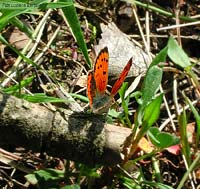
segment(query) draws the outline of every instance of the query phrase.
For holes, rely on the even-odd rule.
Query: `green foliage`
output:
[[[186,73],[190,76],[195,84],[197,89],[200,89],[200,85],[198,79],[198,78],[194,72],[191,70],[192,66],[189,58],[182,48],[181,48],[173,37],[170,37],[168,43],[168,55],[170,58],[174,63],[175,64],[184,69]],[[183,153],[185,156],[188,164],[192,163],[191,162],[190,151],[188,142],[186,134],[186,128],[187,122],[186,115],[185,111],[179,116],[178,117],[179,122],[181,137],[181,141],[183,148]],[[193,113],[196,120],[197,126],[197,130],[196,145],[195,149],[196,148],[197,150],[199,141],[200,133],[200,117],[197,111],[192,104],[188,98],[183,94],[184,97],[186,101],[189,105]]]
[[[50,169],[46,169],[35,171],[34,173],[26,175],[25,177],[29,183],[34,184],[34,185],[37,184],[38,188],[41,189],[47,188],[49,189],[53,188],[51,189],[80,189],[80,186],[76,184],[72,185],[68,185],[61,187],[61,181],[62,183],[65,179],[65,175],[64,171],[56,170],[57,169],[52,169],[48,168]]]
[[[91,178],[99,178],[100,176],[99,172],[98,174],[97,172],[97,168],[89,167],[83,164],[80,164],[80,163],[76,166],[79,170],[80,168],[80,176],[85,176]]]
[[[74,185],[65,186],[58,189],[80,189],[80,186],[76,184],[72,184]]]
[[[180,130],[181,139],[172,134],[165,132],[160,131],[157,127],[151,127],[154,125],[160,114],[160,109],[163,97],[163,94],[157,95],[158,90],[161,83],[163,71],[161,67],[158,66],[160,62],[165,62],[167,55],[174,63],[174,64],[183,69],[194,80],[198,88],[198,80],[194,77],[196,77],[191,68],[192,68],[189,57],[187,55],[174,39],[170,37],[167,45],[155,58],[149,68],[146,74],[142,87],[141,91],[136,94],[130,94],[127,99],[124,98],[127,87],[125,83],[120,90],[120,95],[122,102],[122,106],[124,109],[124,117],[121,117],[120,121],[121,120],[128,122],[127,119],[130,115],[128,109],[128,105],[130,98],[135,97],[139,105],[135,118],[135,125],[133,130],[132,147],[131,145],[130,156],[131,158],[138,146],[138,142],[146,133],[152,144],[154,144],[156,148],[155,151],[150,154],[152,156],[158,150],[162,150],[171,146],[181,143],[183,153],[189,166],[191,165],[192,159],[191,161],[190,147],[188,142],[188,138],[186,129],[187,123],[186,115],[185,111],[178,117],[178,121]],[[128,188],[142,188],[146,186],[154,188],[171,189],[171,187],[161,183],[162,180],[160,176],[160,182],[147,181],[143,178],[134,180],[126,177],[127,176],[120,176],[123,185]],[[185,97],[186,102],[188,103],[193,113],[197,123],[197,136],[196,138],[199,142],[200,126],[200,117],[198,112],[192,104],[189,99]],[[134,164],[136,160],[131,160],[124,166],[129,169],[130,164]],[[154,167],[156,173],[160,175],[158,162],[157,162],[156,166]],[[120,118],[120,115],[116,112],[112,112],[113,116]],[[196,142],[196,149],[198,149],[198,142]],[[143,177],[141,172],[139,176]],[[157,171],[155,167],[158,167]],[[144,158],[147,156],[142,157]]]
[[[197,89],[200,90],[200,86],[197,75],[193,72],[192,67],[192,63],[191,65],[190,60],[189,58],[182,48],[181,48],[173,37],[170,37],[168,41],[168,55],[173,62],[178,66],[184,69],[184,71],[189,75],[187,76],[191,77],[196,86]]]
[[[120,180],[125,187],[129,189],[134,189],[132,188],[137,189],[142,189],[142,186],[139,184],[135,182],[134,181],[133,179],[123,176],[122,177],[121,175]]]
[[[58,8],[62,8],[70,6],[74,5],[73,4],[73,2],[46,2],[48,3],[43,3],[38,5],[38,8],[44,10],[52,8],[53,9]]]
[[[30,183],[34,183],[35,184],[41,181],[47,182],[54,181],[59,181],[64,178],[64,171],[62,171],[54,169],[48,168],[50,169],[46,169],[35,171],[34,173],[26,175],[25,177]]]
[[[182,113],[181,114],[181,115],[178,116],[178,120],[180,133],[180,139],[182,147],[182,152],[184,155],[188,165],[192,164],[191,163],[191,159],[190,148],[188,140],[187,131],[187,122],[186,113],[184,109]]]
[[[165,62],[166,60],[168,48],[166,47],[164,48],[163,48],[153,60],[150,66],[150,67],[156,65],[157,65],[161,62]]]
[[[161,94],[157,97],[156,98],[156,93],[161,83],[163,71],[157,64],[161,61],[165,60],[166,54],[167,52],[168,51],[164,50],[158,54],[154,61],[154,65],[153,65],[149,67],[147,72],[142,86],[140,103],[138,108],[137,111],[135,119],[135,125],[132,132],[133,132],[133,140],[130,152],[130,155],[134,153],[141,138],[145,135],[148,130],[155,122],[159,116],[160,112],[160,108],[162,101],[162,94]],[[139,127],[140,127],[139,131],[135,137],[136,133],[136,132]]]
[[[178,144],[179,144],[180,141],[179,138],[174,135],[164,132],[159,131],[159,129],[155,127],[151,127],[148,131],[148,136],[152,143],[153,144],[159,148],[162,149]]]
[[[109,109],[108,114],[108,116],[112,119],[113,118],[117,118],[123,123],[124,118],[122,116],[121,118],[121,113],[117,111],[114,109]],[[110,122],[113,123],[113,121]]]
[[[110,115],[114,117],[118,116],[118,120],[119,118],[122,123],[127,123],[130,128],[131,126],[131,122],[129,119],[130,114],[128,109],[128,105],[131,98],[135,97],[139,105],[137,112],[137,116],[135,121],[135,125],[133,133],[135,133],[138,127],[138,126],[142,124],[142,120],[144,116],[145,111],[147,111],[145,115],[150,117],[149,121],[152,121],[154,117],[158,118],[158,113],[154,112],[153,116],[149,109],[151,107],[146,107],[154,100],[156,93],[158,90],[159,86],[161,83],[163,71],[162,70],[158,65],[160,62],[164,62],[166,58],[167,54],[167,48],[164,48],[155,58],[147,71],[141,91],[137,91],[131,94],[125,99],[125,93],[128,87],[128,86],[125,82],[119,90],[119,94],[121,98],[122,102],[122,106],[124,110],[124,115],[115,113],[113,112],[109,112]],[[152,103],[151,108],[153,105]],[[145,119],[147,120],[146,116]],[[126,122],[123,121],[126,120]]]
[[[162,94],[152,100],[152,102],[144,108],[144,115],[142,119],[141,127],[137,135],[132,144],[131,151],[131,155],[136,150],[138,142],[139,142],[142,137],[146,134],[149,129],[155,122],[159,116],[160,112],[160,107],[162,100]]]
[[[183,50],[178,44],[174,38],[172,37],[170,37],[168,41],[168,55],[170,58],[174,63],[182,68],[186,68],[191,66],[191,64],[188,56],[187,55]]]
[[[187,98],[183,92],[182,94],[186,102],[190,107],[190,108],[193,113],[194,117],[196,121],[197,127],[197,131],[195,139],[196,137],[196,145],[195,149],[197,152],[199,145],[200,131],[200,116],[197,109],[194,107],[192,103],[188,97]]]
[[[76,175],[72,170],[71,172],[70,168],[66,169],[66,171],[64,170],[51,169],[51,168],[46,169],[42,169],[26,175],[25,177],[27,180],[29,182],[34,185],[37,185],[40,189],[47,188],[56,188],[61,189],[59,188],[66,189],[79,189],[80,187],[81,178],[83,177],[87,177],[89,181],[92,178],[98,178],[101,176],[97,173],[97,169],[88,167],[86,165],[77,163],[75,164],[75,168],[77,171]],[[70,178],[76,176],[77,179],[76,184],[70,185],[66,183],[71,183]],[[62,187],[61,186],[61,185],[66,185]]]
[[[162,183],[156,182],[154,182],[144,181],[144,183],[146,186],[150,186],[154,188],[165,189],[174,189],[172,187]]]
[[[177,189],[181,189],[184,188],[184,184],[191,173],[194,169],[199,167],[200,157],[200,153],[198,153],[196,157],[192,162],[192,163],[187,170],[187,171],[182,178],[177,188]]]
[[[84,40],[84,39],[80,25],[76,11],[76,10],[74,6],[75,5],[71,5],[71,6],[66,7],[62,9],[72,30],[73,34],[75,37],[83,53],[87,63],[89,66],[90,67],[91,67],[91,63],[88,54],[86,44]],[[59,0],[59,2],[66,2],[66,0]],[[71,0],[67,0],[67,2],[74,2]]]
[[[88,98],[82,95],[74,93],[70,93],[70,94],[74,99],[78,99],[84,102],[89,102]]]
[[[131,122],[129,118],[129,111],[128,109],[129,99],[130,101],[129,96],[126,100],[125,97],[125,93],[128,87],[128,83],[123,83],[123,84],[120,89],[119,92],[120,97],[122,101],[122,106],[124,110],[124,116],[127,123],[130,128],[131,126]]]
[[[30,102],[37,103],[50,103],[50,102],[54,103],[63,102],[67,103],[69,102],[68,100],[54,97],[48,96],[46,94],[42,93],[36,93],[32,95],[26,94],[21,94],[21,91],[22,89],[30,84],[34,78],[34,76],[31,76],[31,77],[24,79],[19,82],[20,83],[7,88],[1,88],[1,91],[8,94],[13,95],[26,100]]]
[[[19,94],[19,92],[22,88],[27,86],[32,82],[35,77],[34,76],[30,76],[32,77],[29,77],[20,81],[19,84],[17,84],[7,88],[2,88],[2,90],[1,88],[2,92],[9,94],[15,95]]]
[[[160,111],[160,107],[162,102],[163,96],[162,94],[160,95],[154,99],[151,103],[146,106],[144,113],[143,120],[143,124],[141,125],[145,124],[144,128],[145,127],[150,128],[155,122],[159,117]]]
[[[141,100],[141,104],[140,104],[137,112],[136,127],[138,127],[138,125],[141,125],[143,116],[144,116],[145,109],[149,103],[153,100],[161,82],[162,76],[162,72],[163,74],[162,68],[161,68],[156,65],[155,66],[151,66],[148,70],[144,80],[143,86],[141,92],[142,93]]]
[[[33,103],[57,103],[62,102],[69,103],[69,100],[64,99],[60,98],[58,98],[45,95],[47,94],[41,93],[34,93],[36,94],[32,95],[23,94],[19,97],[23,98],[23,99]]]
[[[125,94],[128,88],[128,82],[124,82],[121,87],[119,91],[120,98],[121,100],[121,104],[124,111],[122,112],[120,112],[114,109],[115,108],[110,108],[107,117],[107,122],[108,120],[110,124],[114,122],[113,119],[118,119],[124,125],[128,125],[126,126],[130,127],[132,126],[130,118],[129,117],[133,114],[129,112],[128,106],[131,99],[135,98],[139,101],[140,100],[139,97],[141,97],[141,92],[137,91],[133,93],[132,93],[125,98]]]
[[[139,183],[130,178],[123,176],[121,176],[120,179],[123,185],[129,189],[137,189],[150,188],[154,189],[152,188],[165,189],[173,189],[173,188],[165,184],[157,182],[145,181],[143,181]]]

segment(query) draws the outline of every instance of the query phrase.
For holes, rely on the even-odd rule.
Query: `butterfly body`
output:
[[[117,80],[113,86],[112,90],[110,95],[105,94],[106,89],[108,80],[108,62],[109,56],[107,47],[106,47],[102,49],[97,57],[94,67],[94,71],[90,71],[88,74],[87,83],[87,93],[92,111],[94,113],[99,114],[106,113],[110,107],[112,103],[112,100],[117,93],[126,77],[130,69],[132,64],[132,60],[130,59]]]
[[[106,95],[99,95],[94,98],[94,101],[91,108],[93,112],[93,113],[100,114],[108,112],[109,109],[111,105],[112,101],[112,97],[105,94]]]

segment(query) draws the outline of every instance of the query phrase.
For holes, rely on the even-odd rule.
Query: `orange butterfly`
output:
[[[105,93],[108,81],[108,62],[109,56],[107,47],[104,47],[100,52],[96,59],[96,61],[94,65],[94,70],[89,72],[88,74],[87,83],[87,95],[89,99],[90,105],[91,108],[93,113],[100,114],[107,112],[112,103],[112,100],[117,93],[125,79],[132,65],[132,59],[130,59],[112,88],[110,95],[106,95]]]

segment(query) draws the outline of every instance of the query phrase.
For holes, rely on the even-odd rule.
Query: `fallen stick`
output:
[[[17,97],[7,95],[0,92],[0,144],[4,143],[18,146],[22,146],[28,149],[38,152],[45,152],[49,155],[79,162],[89,165],[101,164],[108,165],[114,165],[122,162],[123,160],[121,153],[123,150],[123,146],[126,139],[131,133],[131,129],[106,124],[103,116],[95,115],[82,112],[76,112],[66,109],[60,109],[54,112],[41,105],[28,102],[24,100],[16,98]]]

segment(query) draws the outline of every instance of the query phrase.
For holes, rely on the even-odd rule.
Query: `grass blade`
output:
[[[19,56],[21,56],[23,60],[29,64],[32,64],[33,66],[37,66],[37,64],[35,64],[32,60],[28,58],[19,51],[14,47],[7,42],[5,38],[1,35],[0,36],[0,41],[6,45],[11,49]]]
[[[184,155],[186,159],[188,166],[192,165],[191,164],[191,157],[189,144],[187,134],[187,128],[186,130],[187,124],[187,122],[186,113],[184,109],[182,113],[181,114],[181,115],[178,116],[178,120],[180,131],[180,137],[181,135],[180,139],[182,146],[182,152]]]
[[[64,14],[71,28],[73,35],[75,36],[76,40],[82,51],[88,65],[91,69],[91,63],[88,55],[87,48],[83,35],[78,18],[76,11],[76,10],[73,4],[72,5],[64,8],[62,8]],[[66,2],[66,0],[59,0],[59,2]],[[71,0],[67,0],[67,2],[74,2]]]
[[[192,103],[188,97],[186,97],[184,93],[182,93],[185,100],[188,104],[190,107],[190,108],[192,111],[194,115],[196,121],[197,127],[196,143],[196,151],[198,148],[199,143],[200,131],[200,116],[198,112],[195,108]]]

